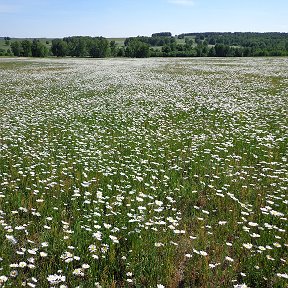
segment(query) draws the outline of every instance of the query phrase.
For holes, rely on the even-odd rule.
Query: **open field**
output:
[[[287,156],[288,58],[262,58],[126,59],[6,59],[0,60],[0,287],[86,287],[247,287],[288,287],[287,258],[287,205],[288,161]]]

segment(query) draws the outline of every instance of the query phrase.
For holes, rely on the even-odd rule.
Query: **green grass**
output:
[[[0,60],[1,81],[0,106],[0,146],[1,150],[0,173],[0,275],[7,277],[6,286],[19,287],[25,282],[44,288],[62,284],[72,287],[155,287],[161,284],[167,287],[229,287],[245,284],[251,287],[285,287],[287,283],[287,164],[287,63],[280,58],[234,59],[164,59],[107,59],[103,60],[79,59]],[[59,276],[57,283],[48,282],[47,277],[55,274]]]

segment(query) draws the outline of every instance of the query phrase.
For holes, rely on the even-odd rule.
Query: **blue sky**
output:
[[[122,37],[142,35],[150,35],[155,32],[170,31],[173,35],[185,32],[219,32],[226,31],[234,32],[238,31],[261,32],[288,32],[288,0],[240,0],[236,1],[232,0],[101,0],[0,0],[0,36],[21,37],[60,37],[76,35],[82,35],[112,37]]]

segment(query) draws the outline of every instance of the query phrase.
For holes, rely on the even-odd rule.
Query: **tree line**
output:
[[[177,39],[185,39],[191,37],[195,37],[195,44],[201,44],[206,43],[210,46],[214,46],[218,44],[219,47],[224,47],[225,52],[224,56],[288,56],[288,33],[272,32],[263,33],[249,32],[227,32],[223,33],[217,32],[206,32],[204,33],[186,33],[178,35]]]
[[[46,45],[39,40],[38,39],[34,39],[33,41],[28,40],[16,41],[12,42],[10,46],[11,46],[11,49],[14,56],[33,57],[45,57],[49,55],[49,50]]]
[[[203,33],[186,33],[173,37],[170,32],[153,33],[150,37],[146,36],[130,37],[125,39],[124,46],[118,44],[103,37],[78,36],[66,37],[59,39],[54,39],[50,44],[49,41],[44,42],[36,39],[32,40],[12,41],[10,37],[5,37],[5,43],[10,46],[5,55],[11,56],[38,57],[54,56],[59,57],[91,57],[95,58],[116,57],[130,57],[134,58],[157,57],[239,57],[262,56],[288,56],[288,33],[245,33],[247,32],[228,33],[209,32]]]

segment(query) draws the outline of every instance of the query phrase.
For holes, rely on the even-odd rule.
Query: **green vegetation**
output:
[[[224,56],[288,56],[288,33],[279,33],[275,32],[265,33],[237,32],[233,33],[225,32],[227,33],[209,32],[205,33],[187,33],[179,35],[178,38],[182,39],[191,36],[195,37],[195,41],[197,44],[201,43],[206,42],[210,45],[223,45],[226,52],[222,55],[222,51],[219,55]]]
[[[288,287],[287,263],[287,176],[288,170],[287,147],[287,116],[288,62],[275,58],[177,58],[121,59],[73,59],[69,58],[0,60],[0,286],[5,287],[104,287],[164,287],[250,287],[256,288]]]
[[[108,39],[101,37],[76,36],[44,41],[44,39],[31,41],[30,39],[15,40],[5,36],[0,43],[0,56],[26,56],[41,57],[50,56],[65,57],[63,56],[100,58],[111,57],[134,57],[138,58],[153,57],[228,57],[275,56],[288,56],[288,33],[250,33],[246,32],[228,33],[209,32],[203,33],[185,33],[174,37],[170,32],[153,33],[151,37],[145,36],[141,36],[125,38],[114,38]],[[32,45],[36,41],[37,44],[36,53],[31,50]]]
[[[0,38],[0,56],[11,56],[13,55],[10,48],[9,49],[10,43],[10,39],[11,41],[10,37],[4,37],[2,41],[1,40]]]
[[[20,42],[16,41],[11,43],[11,49],[14,56],[33,57],[46,57],[48,54],[48,49],[45,44],[41,43],[40,40],[38,40],[34,39],[32,42],[28,40],[24,40]]]

